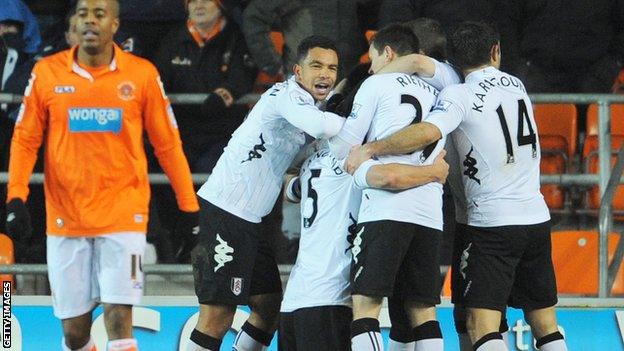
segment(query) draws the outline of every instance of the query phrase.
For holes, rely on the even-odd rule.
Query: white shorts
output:
[[[141,232],[122,232],[94,237],[73,237],[47,236],[47,255],[48,273],[52,294],[54,313],[59,319],[65,319],[80,316],[92,310],[100,302],[104,303],[134,305],[139,304],[142,296],[143,284],[142,258],[144,254],[146,243],[146,234]]]

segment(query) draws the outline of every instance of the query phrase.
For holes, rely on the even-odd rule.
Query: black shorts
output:
[[[273,251],[265,238],[261,235],[260,224],[249,222],[225,211],[200,198],[200,226],[199,241],[192,253],[192,260],[196,294],[200,304],[214,304],[239,305],[248,303],[249,296],[272,293],[281,293],[282,289],[280,277]]]
[[[351,269],[351,285],[353,294],[377,297],[388,297],[400,295],[404,300],[433,304],[440,304],[440,283],[439,254],[442,231],[410,223],[391,221],[376,221],[359,224],[358,229],[352,250],[353,258]]]
[[[507,305],[526,310],[534,310],[554,306],[557,302],[557,293],[555,277],[551,256],[550,221],[541,224],[491,227],[482,227],[466,226],[465,239],[459,263],[459,286],[457,299],[467,307],[505,311]]]
[[[451,300],[453,304],[458,305],[463,304],[461,283],[460,266],[461,256],[463,251],[466,247],[466,241],[467,243],[466,234],[467,226],[468,225],[456,222],[455,227],[453,242],[451,268]]]
[[[350,326],[352,318],[352,308],[345,306],[320,306],[318,307],[302,308],[289,313],[280,313],[280,323],[278,335],[278,343],[280,351],[346,351],[351,349],[351,345]]]

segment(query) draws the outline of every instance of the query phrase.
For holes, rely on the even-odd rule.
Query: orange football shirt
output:
[[[110,65],[96,68],[83,67],[76,62],[76,47],[42,59],[35,66],[21,106],[12,140],[9,169],[8,200],[15,198],[26,200],[29,192],[28,185],[40,145],[44,142],[45,156],[44,165],[47,220],[47,234],[62,236],[91,236],[126,231],[146,232],[150,191],[143,135],[145,129],[157,156],[175,191],[179,209],[191,212],[199,209],[192,182],[189,167],[184,155],[174,115],[155,67],[146,60],[124,52],[115,45],[113,59]]]

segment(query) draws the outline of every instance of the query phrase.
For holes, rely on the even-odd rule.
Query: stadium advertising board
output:
[[[190,299],[170,297],[150,305],[150,298],[146,298],[146,306],[135,307],[134,316],[135,335],[142,350],[165,351],[183,351],[197,319],[197,307],[189,303]],[[35,303],[28,303],[29,298],[17,298],[10,308],[10,319],[3,315],[3,345],[0,349],[5,350],[25,351],[54,350],[60,349],[61,331],[60,322],[54,317],[49,298],[33,298]],[[624,351],[624,308],[566,308],[558,308],[557,314],[561,331],[566,337],[570,350],[583,351],[607,350],[614,351]],[[523,321],[521,311],[508,309],[508,318],[510,329],[510,350],[523,351],[536,350],[529,326]],[[438,313],[445,341],[445,351],[459,350],[452,317],[452,307],[440,307]],[[105,350],[106,335],[101,307],[94,311],[94,321],[92,333],[99,350]],[[248,315],[248,309],[239,307],[234,322],[234,329],[240,328]],[[385,307],[382,312],[381,325],[387,327],[382,331],[387,342],[389,321]],[[234,332],[229,332],[224,341],[222,350],[229,350],[235,336]],[[269,350],[277,350],[275,337]]]

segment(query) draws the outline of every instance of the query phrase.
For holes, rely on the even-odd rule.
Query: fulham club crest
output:
[[[134,99],[134,95],[136,88],[134,84],[130,81],[126,81],[121,83],[117,86],[118,92],[118,97],[123,100],[126,101],[130,101]]]
[[[237,296],[241,294],[242,290],[243,278],[233,277],[231,280],[231,290],[233,294]]]

